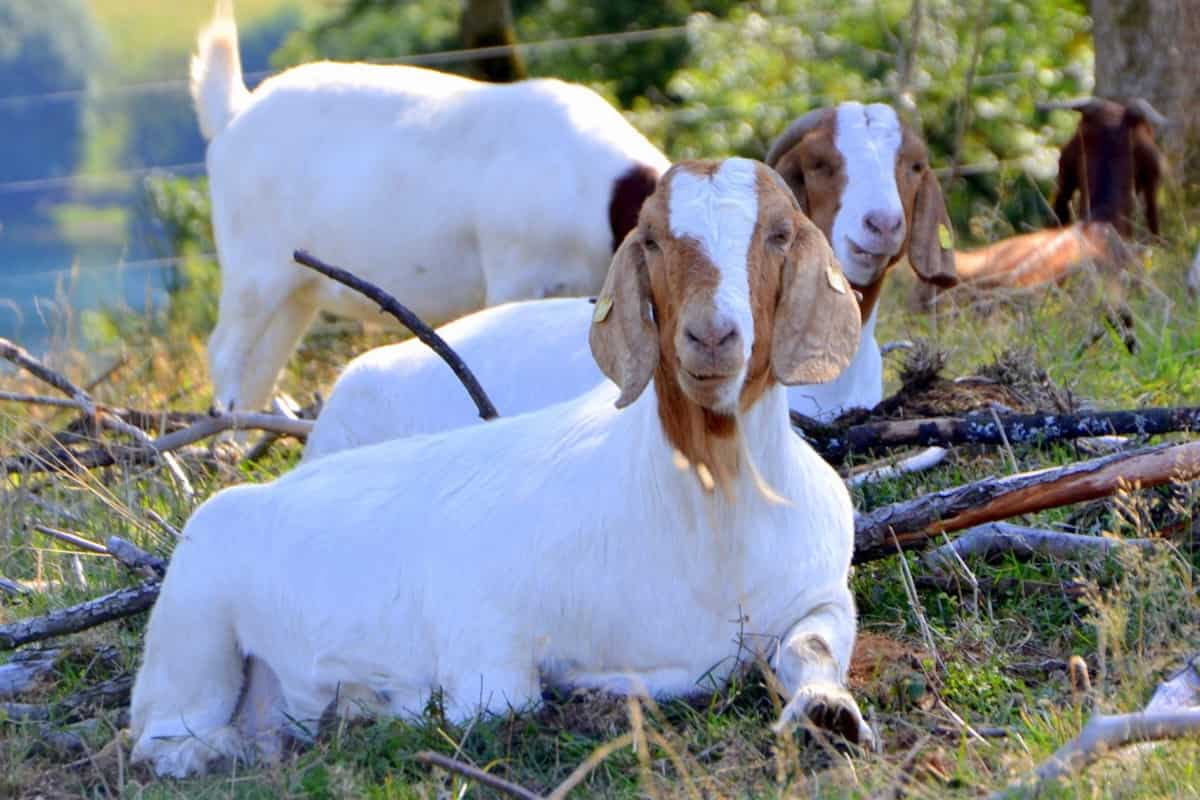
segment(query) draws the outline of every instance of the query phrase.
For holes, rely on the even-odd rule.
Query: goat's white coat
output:
[[[495,86],[421,68],[323,62],[300,66],[268,79],[251,94],[242,85],[233,20],[220,18],[202,36],[193,66],[195,102],[202,126],[212,137],[207,156],[215,235],[222,273],[219,320],[208,347],[217,405],[256,408],[266,404],[277,373],[319,309],[363,319],[380,319],[377,309],[360,295],[291,262],[294,249],[306,249],[384,288],[434,325],[486,306],[521,298],[584,294],[599,290],[613,250],[608,208],[616,179],[640,164],[659,172],[670,166],[666,158],[599,95],[585,87],[550,79]]]
[[[204,504],[186,525],[149,623],[144,660],[132,696],[133,759],[149,761],[160,774],[183,775],[199,770],[216,754],[238,755],[245,736],[233,723],[241,693],[272,705],[269,716],[311,724],[334,701],[343,710],[416,715],[439,687],[450,720],[537,704],[543,685],[594,687],[669,697],[710,688],[756,657],[771,660],[790,702],[783,718],[802,713],[809,698],[842,695],[856,627],[847,580],[853,546],[853,515],[848,495],[835,472],[790,432],[785,390],[773,385],[738,420],[745,453],[761,478],[741,468],[729,495],[705,492],[690,470],[680,470],[662,428],[653,387],[623,412],[615,410],[616,389],[606,382],[580,397],[535,413],[435,435],[396,440],[344,452],[301,467],[273,483],[226,490]],[[267,685],[246,686],[246,656]],[[787,500],[772,503],[761,493],[763,480]]]

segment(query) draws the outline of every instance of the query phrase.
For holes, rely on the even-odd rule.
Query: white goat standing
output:
[[[863,295],[863,335],[850,367],[830,383],[791,387],[788,398],[796,411],[826,420],[849,408],[876,406],[883,394],[883,360],[874,336],[879,294],[887,269],[906,255],[921,279],[944,286],[954,282],[954,253],[941,239],[950,232],[942,195],[920,138],[902,126],[890,106],[845,103],[834,109],[820,109],[794,122],[771,147],[767,158],[792,188],[806,212],[829,239],[852,284]],[[580,298],[506,304],[453,322],[438,331],[474,371],[502,415],[522,413],[568,399],[595,385],[601,378],[587,351],[586,332],[593,306]],[[480,421],[472,404],[447,367],[420,342],[411,341],[372,350],[351,361],[339,378],[309,438],[304,457],[310,459],[339,450],[408,435],[445,430]]]
[[[548,79],[497,86],[415,67],[321,62],[300,66],[267,80],[251,94],[243,83],[234,20],[220,4],[214,20],[201,35],[192,67],[192,91],[201,129],[211,141],[207,155],[215,238],[222,271],[219,320],[208,345],[215,406],[256,410],[265,405],[281,368],[319,309],[357,318],[379,319],[377,309],[355,293],[292,263],[294,249],[307,249],[332,261],[351,265],[357,274],[389,291],[433,325],[487,306],[516,299],[593,293],[600,287],[612,253],[635,222],[638,209],[669,161],[601,97],[586,87]]]
[[[828,246],[775,174],[756,161],[684,162],[667,173],[611,265],[591,331],[591,350],[612,384],[543,411],[431,436],[402,439],[329,456],[267,484],[228,489],[204,504],[187,524],[152,614],[132,700],[133,758],[168,776],[200,772],[217,756],[239,756],[247,745],[244,730],[270,730],[284,719],[312,722],[336,701],[340,711],[417,715],[439,687],[450,720],[537,705],[544,685],[675,696],[703,691],[759,656],[770,662],[788,698],[780,726],[806,717],[865,745],[874,740],[844,682],[855,635],[855,612],[847,581],[854,540],[851,503],[838,475],[789,430],[785,384],[829,379],[845,366],[858,343],[859,310]]]

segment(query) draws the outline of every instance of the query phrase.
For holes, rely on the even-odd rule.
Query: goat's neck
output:
[[[865,328],[869,320],[873,321],[877,308],[877,304],[880,296],[882,285],[886,272],[878,277],[874,282],[865,286],[853,285],[854,290],[862,296],[859,303],[862,323]]]
[[[750,470],[763,468],[781,437],[790,437],[785,390],[769,378],[748,381],[742,395],[742,409],[738,416],[719,414],[703,408],[691,401],[667,374],[656,374],[654,385],[654,424],[658,425],[672,459],[674,468],[687,480],[708,483],[704,473],[710,477],[713,489],[731,499],[736,486],[747,483]],[[748,456],[754,464],[743,463]]]

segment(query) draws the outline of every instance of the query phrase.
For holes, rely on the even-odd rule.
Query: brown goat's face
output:
[[[887,269],[909,251],[913,236],[933,232],[945,221],[944,205],[929,167],[925,142],[901,124],[893,109],[883,104],[844,103],[826,112],[822,120],[776,161],[776,167],[815,224],[824,232],[853,286],[864,291],[877,286]],[[952,255],[945,264],[926,264],[923,255],[912,263],[922,279],[943,284],[953,283]],[[919,202],[923,192],[937,195],[928,202]],[[937,216],[936,220],[921,219],[926,214]]]
[[[784,183],[763,164],[735,157],[721,162],[683,162],[667,172],[643,208],[637,229],[628,237],[615,258],[598,304],[591,340],[599,365],[623,390],[619,405],[633,401],[653,372],[703,409],[727,415],[754,401],[744,391],[752,384],[760,392],[773,378],[788,383],[811,379],[830,380],[845,366],[857,345],[857,307],[827,246],[803,215]],[[780,342],[780,320],[786,321]]]

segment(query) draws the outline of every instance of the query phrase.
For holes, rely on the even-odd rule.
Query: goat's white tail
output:
[[[190,88],[201,131],[206,140],[211,140],[224,129],[237,114],[249,95],[243,79],[238,43],[238,38],[231,0],[217,0],[212,21],[199,34],[197,51],[190,62]]]

